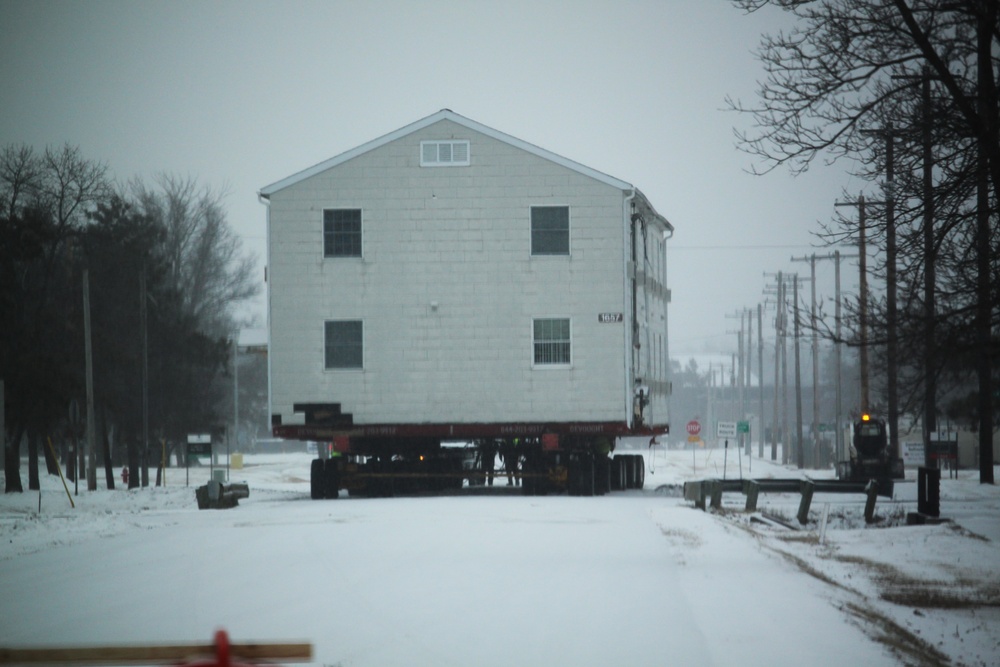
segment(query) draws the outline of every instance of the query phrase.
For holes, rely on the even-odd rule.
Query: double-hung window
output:
[[[324,257],[362,257],[362,217],[360,209],[323,209],[323,235]]]
[[[538,206],[530,208],[531,226],[531,254],[535,256],[544,255],[569,255],[569,208],[565,206]]]
[[[363,368],[363,324],[361,320],[334,320],[325,322],[325,369],[330,370],[350,370]]]
[[[571,330],[569,318],[535,318],[533,322],[533,363],[537,366],[567,366],[571,364]]]

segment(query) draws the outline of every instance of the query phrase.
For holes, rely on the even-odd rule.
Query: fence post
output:
[[[865,492],[867,496],[864,513],[866,525],[874,522],[874,512],[878,490],[878,484],[874,479],[869,481],[865,488]]]
[[[711,498],[711,507],[714,509],[721,509],[721,505],[723,486],[719,480],[713,480],[710,482]]]
[[[941,472],[939,468],[923,467],[918,467],[918,512],[927,516],[940,517],[940,486]]]
[[[804,525],[808,523],[808,518],[809,510],[815,487],[815,484],[810,480],[803,480],[800,487],[802,496],[797,517],[800,524]]]
[[[744,488],[746,495],[746,502],[745,511],[750,512],[756,511],[760,488],[760,484],[754,480],[749,480],[744,484]]]

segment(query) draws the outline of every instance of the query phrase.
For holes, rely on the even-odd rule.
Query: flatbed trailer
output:
[[[318,457],[311,463],[310,490],[312,499],[336,499],[342,490],[353,496],[374,497],[452,492],[478,487],[507,484],[528,495],[566,492],[571,495],[602,495],[610,491],[643,488],[646,467],[641,454],[613,453],[619,436],[648,436],[651,442],[668,431],[667,427],[636,428],[620,422],[395,424],[355,425],[343,422],[335,405],[309,404],[295,407],[306,415],[306,423],[299,425],[277,425],[272,428],[276,437],[319,442]]]

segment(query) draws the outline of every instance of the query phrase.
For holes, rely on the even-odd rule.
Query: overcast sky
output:
[[[746,128],[749,120],[725,109],[726,94],[750,101],[763,70],[752,54],[763,32],[774,31],[787,19],[773,10],[746,16],[725,0],[593,1],[577,0],[280,2],[56,2],[0,0],[0,144],[78,145],[86,157],[107,162],[119,181],[167,172],[196,177],[200,183],[229,191],[225,201],[232,225],[264,269],[266,214],[255,193],[262,187],[444,108],[636,185],[677,229],[668,250],[668,278],[673,296],[669,334],[673,358],[706,350],[735,351],[739,320],[727,316],[761,301],[766,272],[809,269],[789,260],[815,251],[817,222],[830,220],[843,188],[857,192],[864,184],[848,176],[851,163],[815,167],[796,179],[783,170],[760,178],[745,173],[753,159],[735,149],[733,126]],[[817,283],[820,298],[833,296],[833,262],[822,262]],[[844,264],[844,290],[856,291],[856,267]],[[264,297],[250,310],[264,321]]]

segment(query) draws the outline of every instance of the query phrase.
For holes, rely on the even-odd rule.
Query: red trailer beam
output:
[[[545,434],[572,435],[603,435],[615,437],[630,436],[655,436],[669,433],[669,426],[631,428],[624,422],[525,422],[521,423],[462,423],[440,424],[380,424],[362,425],[356,424],[349,428],[341,428],[317,424],[287,425],[275,425],[272,430],[275,437],[287,439],[321,441],[331,441],[339,437],[375,437],[469,439],[503,436],[518,437],[539,437]]]

